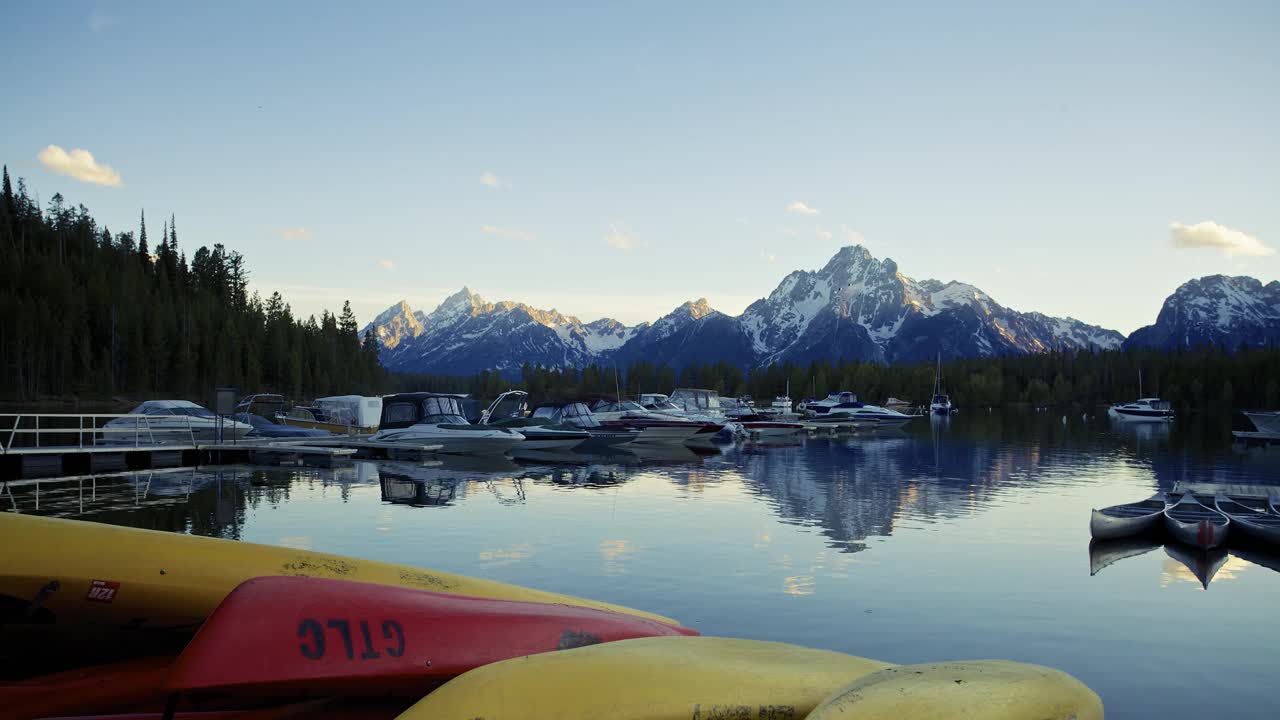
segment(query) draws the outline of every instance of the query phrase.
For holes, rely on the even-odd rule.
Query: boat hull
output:
[[[1280,411],[1275,411],[1271,412],[1245,412],[1244,415],[1251,421],[1258,431],[1263,433],[1280,434]]]
[[[163,685],[173,662],[173,657],[154,657],[93,666],[0,685],[0,705],[6,718],[44,718],[64,715],[106,711],[149,704],[161,704],[164,698]]]
[[[1189,513],[1185,511],[1185,504],[1181,503],[1164,510],[1164,524],[1171,536],[1180,543],[1205,550],[1219,547],[1226,542],[1230,525],[1229,518],[1213,510],[1206,513]]]
[[[804,425],[797,423],[769,422],[746,422],[741,425],[746,431],[759,438],[774,438],[789,437],[804,432]]]
[[[384,442],[401,442],[414,445],[440,445],[439,453],[475,455],[501,454],[523,443],[526,438],[517,432],[498,429],[460,429],[454,430],[436,426],[413,426],[402,430],[391,430],[381,431],[373,436],[372,440]]]
[[[1107,540],[1123,538],[1150,532],[1159,526],[1163,517],[1163,510],[1154,510],[1150,515],[1135,517],[1117,517],[1106,515],[1102,511],[1094,509],[1091,516],[1090,527],[1091,537],[1100,540]]]
[[[39,607],[10,614],[0,608],[0,624],[52,623],[57,625],[195,629],[240,582],[259,576],[300,576],[325,577],[491,598],[567,604],[618,611],[673,624],[672,619],[603,603],[426,569],[282,547],[69,520],[0,513],[0,547],[23,547],[23,553],[12,553],[0,567],[0,595],[23,599]]]
[[[1163,411],[1147,410],[1134,410],[1112,407],[1107,410],[1110,418],[1126,422],[1149,422],[1156,423],[1172,421],[1173,417],[1172,413]]]
[[[884,662],[780,643],[720,638],[669,637],[629,640],[493,663],[458,677],[420,700],[400,720],[434,720],[446,718],[500,718],[507,720],[556,718],[560,720],[663,720],[681,718],[803,718],[828,695],[856,679],[890,666]]]
[[[174,664],[166,685],[174,692],[210,691],[241,696],[421,696],[443,681],[480,666],[511,658],[639,637],[696,635],[696,631],[643,618],[587,608],[467,597],[328,579],[265,577],[243,582],[218,606]]]

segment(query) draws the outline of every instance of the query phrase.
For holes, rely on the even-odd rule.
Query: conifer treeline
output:
[[[247,290],[249,274],[242,255],[219,244],[197,249],[188,262],[172,217],[162,222],[158,241],[148,235],[145,213],[135,231],[113,233],[95,222],[83,205],[71,207],[56,193],[42,211],[20,178],[13,186],[5,167],[0,214],[0,397],[22,400],[61,395],[147,394],[204,398],[215,385],[229,385],[254,391],[276,390],[299,398],[335,392],[375,392],[387,382],[371,337],[362,342],[348,303],[339,317],[325,311],[319,320],[295,318],[278,292],[264,301]]]
[[[942,365],[942,388],[959,407],[984,407],[1022,404],[1094,407],[1139,397],[1139,370],[1142,375],[1141,394],[1170,400],[1179,412],[1280,407],[1280,350],[1241,350],[1235,354],[1209,347],[1194,351],[1083,351],[959,360]],[[793,401],[848,389],[864,400],[875,404],[893,396],[919,404],[927,403],[933,391],[935,367],[929,363],[901,366],[849,361],[840,363],[784,364],[744,371],[727,363],[687,366],[678,373],[643,361],[624,368],[589,366],[580,370],[523,366],[520,381],[512,381],[490,370],[471,377],[416,375],[393,375],[396,389],[468,393],[487,400],[508,389],[527,389],[535,401],[647,392],[669,393],[676,386],[712,389],[725,396],[751,395],[762,406],[789,388]]]

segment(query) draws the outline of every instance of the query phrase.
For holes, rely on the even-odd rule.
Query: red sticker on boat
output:
[[[86,596],[86,600],[100,602],[112,602],[119,587],[119,582],[111,581],[92,580],[90,588]]]

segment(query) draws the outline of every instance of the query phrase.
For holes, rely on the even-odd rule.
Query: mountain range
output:
[[[1120,333],[1075,320],[1007,309],[975,286],[955,281],[915,280],[901,273],[895,261],[875,258],[861,245],[840,249],[820,270],[790,272],[769,295],[751,304],[741,315],[731,316],[711,308],[705,299],[687,302],[655,321],[629,326],[608,318],[585,323],[575,317],[514,302],[489,302],[464,287],[425,315],[402,302],[387,309],[364,329],[373,331],[381,346],[381,362],[392,371],[469,375],[489,368],[514,375],[525,362],[549,367],[580,367],[592,363],[624,365],[640,359],[677,368],[690,364],[725,361],[745,368],[774,362],[851,359],[891,364],[929,360],[940,353],[947,358],[992,356],[1066,349],[1117,349],[1127,341]]]

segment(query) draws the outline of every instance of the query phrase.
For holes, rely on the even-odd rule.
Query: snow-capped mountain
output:
[[[1138,329],[1125,341],[1125,348],[1185,349],[1211,345],[1234,351],[1242,345],[1263,346],[1280,342],[1280,282],[1273,281],[1265,285],[1253,277],[1214,275],[1191,280],[1181,286],[1165,300],[1155,324]]]
[[[489,368],[507,372],[517,371],[525,362],[551,367],[583,366],[624,345],[644,325],[630,328],[608,318],[585,324],[577,318],[512,302],[489,303],[465,287],[427,315],[413,314],[403,302],[391,309],[393,321],[399,321],[406,314],[421,318],[421,331],[411,336],[400,335],[396,345],[384,345],[381,357],[383,365],[394,371],[459,374],[472,374]],[[375,335],[381,339],[385,332],[374,323]],[[395,336],[389,329],[385,334]]]
[[[467,374],[490,368],[512,373],[526,362],[550,367],[581,366],[594,362],[626,364],[641,359],[678,368],[688,364],[724,361],[745,367],[773,362],[850,359],[880,362],[907,362],[932,359],[939,351],[947,357],[966,357],[1092,347],[1107,349],[1120,347],[1123,335],[1074,320],[1012,310],[1002,306],[977,288],[960,282],[916,281],[902,274],[892,259],[877,260],[862,246],[843,247],[821,270],[793,272],[767,297],[755,302],[738,318],[713,310],[705,299],[685,303],[657,321],[629,327],[608,318],[584,324],[577,318],[512,302],[489,303],[464,288],[425,317],[402,303],[389,309],[371,325],[383,345],[382,362],[395,371]]]

